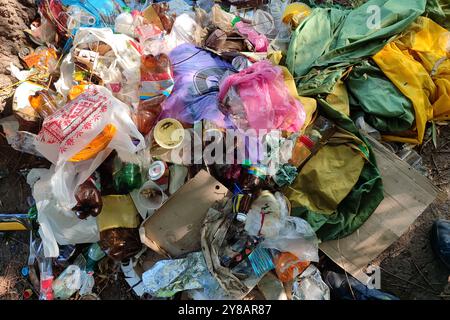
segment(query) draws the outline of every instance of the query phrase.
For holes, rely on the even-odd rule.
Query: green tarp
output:
[[[287,67],[296,79],[299,95],[312,95],[329,92],[329,88],[334,86],[330,81],[337,81],[345,68],[360,61],[365,58],[371,56],[383,48],[386,43],[409,26],[414,20],[424,12],[427,0],[372,0],[353,10],[341,10],[333,8],[316,8],[308,18],[293,32],[286,59]],[[374,5],[379,9],[379,16],[373,12]],[[379,17],[379,28],[376,27],[377,17]]]
[[[393,133],[405,131],[411,128],[415,118],[412,102],[401,93],[397,88],[384,74],[376,65],[372,64],[367,61],[363,61],[360,65],[355,66],[352,70],[346,82],[349,95],[352,116],[362,110],[366,122],[379,131]]]

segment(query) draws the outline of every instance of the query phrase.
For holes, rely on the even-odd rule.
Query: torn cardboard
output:
[[[404,234],[418,217],[439,195],[440,191],[429,179],[419,173],[373,138],[367,136],[375,154],[378,166],[382,176],[384,189],[384,199],[376,210],[362,226],[352,234],[344,238],[325,242],[320,245],[320,249],[337,264],[364,284],[368,284],[372,279],[364,272],[368,265],[380,254]]]
[[[209,208],[217,201],[223,199],[229,190],[203,169],[197,175],[186,183],[178,190],[149,218],[144,221],[140,228],[140,233],[141,241],[153,250],[161,254],[171,258],[176,258],[190,252],[197,251],[201,249],[200,241],[201,237],[200,231],[205,217]]]

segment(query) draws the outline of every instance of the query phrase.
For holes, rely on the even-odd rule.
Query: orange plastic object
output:
[[[108,124],[99,135],[95,138],[82,150],[68,160],[72,162],[77,162],[89,159],[93,157],[98,153],[106,148],[114,136],[116,132],[116,128],[113,124]]]
[[[275,270],[278,277],[282,282],[287,282],[293,280],[296,276],[300,274],[310,265],[310,261],[301,261],[294,255],[288,252],[283,252],[275,258]]]

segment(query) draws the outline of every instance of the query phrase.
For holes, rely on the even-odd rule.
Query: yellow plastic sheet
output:
[[[422,144],[427,121],[434,120],[450,120],[450,54],[449,49],[450,32],[426,17],[419,17],[399,38],[385,46],[382,50],[373,56],[374,60],[385,74],[396,86],[402,93],[412,101],[415,112],[415,127],[409,135],[404,136],[384,135],[384,140],[416,144]]]

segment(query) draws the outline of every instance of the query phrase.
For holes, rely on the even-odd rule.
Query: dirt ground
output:
[[[382,289],[394,294],[402,299],[450,299],[449,271],[436,257],[430,248],[429,234],[432,223],[438,218],[450,219],[450,199],[447,195],[447,201],[436,201],[430,205],[402,237],[378,257],[375,262],[380,265],[382,272],[381,277]],[[29,204],[30,191],[25,178],[28,169],[34,167],[45,167],[49,164],[32,156],[15,151],[8,146],[2,132],[0,132],[0,213],[23,213],[27,211]],[[0,89],[4,89],[14,82],[6,68],[11,62],[19,66],[18,50],[28,42],[22,30],[28,27],[34,16],[33,0],[0,0]],[[25,231],[15,233],[0,233],[0,299],[22,299],[22,293],[33,286],[20,273],[21,268],[27,264],[29,235]],[[426,142],[420,150],[430,179],[448,195],[450,186],[450,126],[438,126],[438,148],[434,149],[432,141]],[[111,261],[106,261],[109,276],[97,275],[95,292],[103,299],[136,299],[125,281],[121,272],[111,272],[115,267]],[[0,90],[0,111],[5,108],[0,118],[11,114],[11,90]]]

